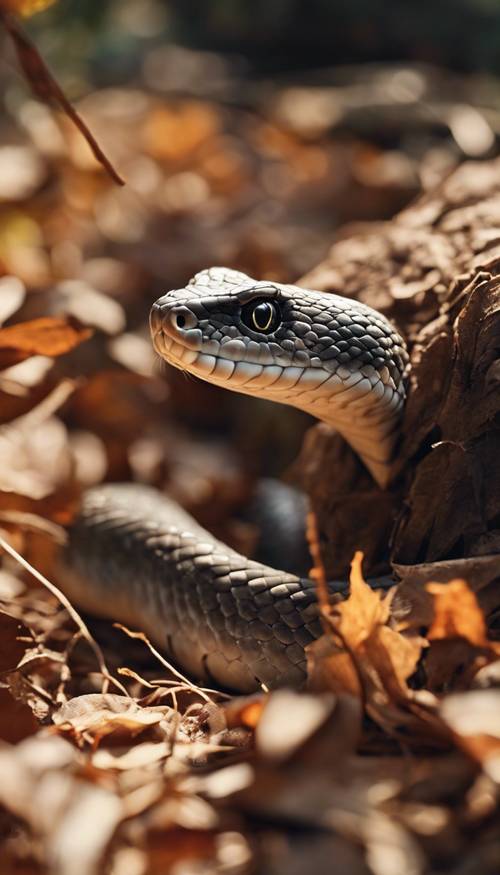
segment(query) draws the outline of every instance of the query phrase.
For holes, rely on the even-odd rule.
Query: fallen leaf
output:
[[[325,635],[307,647],[309,684],[312,689],[330,689],[336,692],[347,692],[363,700],[368,713],[377,722],[389,730],[393,727],[403,725],[407,719],[427,722],[427,715],[418,707],[406,681],[414,672],[426,642],[420,636],[403,634],[391,624],[391,594],[383,594],[373,589],[364,581],[361,570],[362,553],[357,552],[352,562],[350,580],[350,593],[347,599],[323,610],[323,615],[327,624]]]
[[[156,742],[145,742],[134,745],[124,752],[122,751],[117,752],[110,750],[100,749],[94,752],[92,756],[92,762],[95,767],[103,770],[110,769],[115,769],[124,771],[135,768],[144,768],[163,760],[169,755],[171,748],[166,742],[162,741]]]
[[[427,634],[430,646],[425,658],[425,668],[429,689],[438,691],[467,688],[476,674],[488,664],[497,660],[500,654],[500,643],[489,640],[487,625],[476,595],[464,580],[453,580],[448,583],[427,583],[426,590],[433,598],[433,619]]]
[[[428,640],[445,639],[456,637],[463,637],[472,644],[480,647],[489,646],[486,623],[476,597],[474,593],[463,580],[453,580],[445,584],[432,582],[427,584],[426,589],[433,596],[434,618],[427,634]]]
[[[373,589],[364,581],[361,570],[362,554],[356,553],[351,566],[350,585],[350,593],[348,598],[330,608],[327,617],[334,638],[337,642],[341,655],[349,656],[359,676],[367,675],[365,669],[370,665],[375,670],[386,689],[394,696],[400,695],[404,697],[408,695],[407,679],[414,671],[424,644],[423,639],[416,637],[406,637],[388,624],[390,620],[391,594],[385,594]]]
[[[92,335],[92,329],[83,326],[74,319],[61,317],[44,317],[27,322],[20,323],[4,328],[0,328],[0,369],[7,368],[33,355],[42,355],[52,357],[66,353],[86,340]]]
[[[63,730],[70,728],[79,736],[87,732],[97,740],[111,733],[118,733],[134,736],[153,726],[157,726],[164,721],[171,721],[177,713],[171,708],[166,706],[141,707],[132,699],[116,694],[89,694],[73,698],[52,716],[56,726]]]

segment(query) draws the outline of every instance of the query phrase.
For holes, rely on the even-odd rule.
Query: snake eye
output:
[[[264,299],[259,299],[251,302],[242,308],[242,320],[245,325],[255,331],[266,334],[273,332],[278,326],[281,320],[281,316],[278,305],[275,301]]]

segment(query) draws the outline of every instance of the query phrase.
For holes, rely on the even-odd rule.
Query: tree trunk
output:
[[[300,458],[304,481],[316,517],[320,551],[328,578],[345,574],[355,549],[364,550],[366,573],[380,572],[391,563],[406,583],[462,576],[476,589],[482,588],[500,574],[500,161],[465,163],[432,192],[423,196],[390,222],[356,228],[333,246],[326,260],[301,280],[305,286],[352,296],[384,312],[397,324],[409,343],[412,368],[398,456],[399,474],[387,492],[379,490],[344,441],[323,424],[309,432]]]

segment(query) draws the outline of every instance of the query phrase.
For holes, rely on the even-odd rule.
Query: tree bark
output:
[[[300,281],[306,286],[352,296],[386,313],[398,326],[408,341],[412,362],[408,399],[402,424],[397,477],[388,491],[379,490],[343,440],[324,425],[317,426],[308,434],[301,456],[302,477],[315,514],[321,555],[328,578],[346,574],[355,548],[364,550],[366,573],[380,572],[391,564],[403,579],[409,582],[462,576],[479,589],[500,575],[500,161],[465,163],[432,192],[424,195],[390,222],[360,227],[334,244],[326,260]]]

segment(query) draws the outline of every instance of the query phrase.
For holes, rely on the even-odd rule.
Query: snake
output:
[[[302,687],[307,679],[307,647],[323,633],[315,581],[276,569],[243,556],[215,538],[169,497],[149,486],[136,483],[109,483],[89,488],[83,495],[80,511],[70,527],[63,560],[65,590],[84,610],[143,630],[188,676],[240,693],[283,686]],[[198,272],[185,287],[167,292],[153,304],[150,315],[151,338],[157,354],[170,365],[226,389],[298,407],[331,426],[350,444],[377,483],[384,489],[390,484],[408,381],[409,356],[401,334],[383,314],[354,299],[267,280],[257,281],[239,271],[217,267]],[[328,581],[332,599],[346,593],[346,581]],[[389,586],[390,577],[370,582],[375,586]]]

